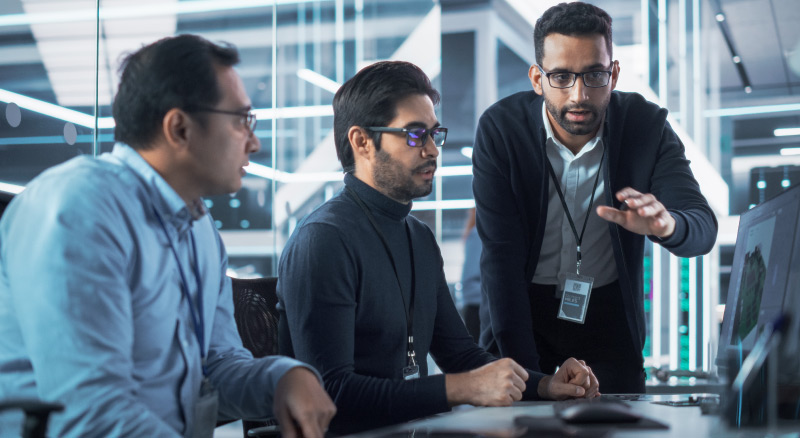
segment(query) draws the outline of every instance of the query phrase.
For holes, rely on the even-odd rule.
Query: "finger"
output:
[[[514,387],[521,391],[525,392],[524,391],[526,387],[525,381],[522,380],[519,376],[515,375],[513,375],[511,381]]]
[[[520,377],[523,381],[527,381],[529,377],[528,371],[520,365],[514,361],[511,361],[511,365],[512,369],[516,375]]]
[[[598,206],[596,210],[597,215],[601,218],[607,221],[615,223],[619,225],[624,225],[627,220],[626,213],[619,210],[615,208],[606,206]]]
[[[640,197],[642,193],[630,187],[627,187],[620,190],[616,193],[616,197],[619,201],[623,201],[629,198],[635,198]]]
[[[515,401],[520,401],[522,398],[522,392],[524,391],[514,386],[511,390],[509,395],[511,396],[512,402]]]
[[[599,394],[599,382],[595,375],[591,372],[591,368],[590,370],[590,386],[588,389],[587,393],[587,397],[590,398],[594,397]]]
[[[586,394],[586,390],[582,386],[575,385],[568,383],[560,383],[553,381],[551,384],[551,388],[550,393],[554,399],[561,400],[567,398],[582,397]]]
[[[320,425],[315,416],[305,415],[304,418],[297,420],[297,427],[299,430],[299,436],[306,438],[323,438],[324,435],[323,430]]]
[[[281,409],[277,415],[277,419],[279,424],[279,428],[281,432],[281,436],[287,438],[296,438],[298,431],[291,416],[290,415],[287,409]]]

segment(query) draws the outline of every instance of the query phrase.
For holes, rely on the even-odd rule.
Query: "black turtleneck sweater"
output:
[[[278,285],[279,309],[286,320],[295,357],[315,367],[322,375],[326,389],[337,406],[338,412],[330,426],[331,431],[342,434],[366,430],[448,411],[444,375],[429,376],[425,357],[430,353],[440,368],[447,373],[463,372],[477,368],[496,359],[475,344],[465,328],[451,298],[444,275],[442,258],[433,234],[427,226],[409,214],[411,206],[395,202],[350,174],[345,177],[345,186],[354,191],[370,211],[384,235],[393,255],[400,280],[399,284],[387,252],[379,236],[358,204],[345,190],[318,208],[303,220],[287,243],[280,260]],[[422,378],[403,381],[402,370],[406,363],[406,309],[409,302],[412,274],[406,223],[410,232],[414,256],[416,282],[413,321],[414,344]],[[526,396],[534,396],[542,374],[532,374],[527,384]]]

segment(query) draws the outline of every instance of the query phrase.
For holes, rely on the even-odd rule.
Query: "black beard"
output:
[[[587,135],[595,132],[601,121],[601,115],[607,107],[610,100],[610,95],[605,98],[600,107],[587,103],[580,105],[567,105],[560,109],[555,106],[550,100],[545,97],[545,103],[548,112],[558,124],[560,126],[571,135]],[[567,112],[575,110],[587,111],[591,114],[590,118],[584,122],[572,122],[567,119]]]
[[[420,185],[416,185],[412,177],[415,173],[426,170],[431,168],[436,169],[436,163],[434,159],[415,168],[409,172],[393,159],[389,154],[382,150],[376,151],[376,163],[374,170],[373,178],[377,187],[386,195],[396,201],[403,203],[407,203],[414,199],[424,197],[430,194],[432,190],[432,181],[426,182]]]

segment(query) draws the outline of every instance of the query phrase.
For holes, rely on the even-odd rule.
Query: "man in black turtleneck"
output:
[[[334,124],[337,153],[345,173],[345,189],[302,221],[284,249],[280,262],[278,293],[283,329],[281,333],[283,349],[291,348],[296,357],[321,371],[326,388],[339,410],[330,427],[335,434],[356,432],[443,412],[458,404],[505,406],[520,399],[590,397],[598,395],[598,382],[583,362],[571,358],[552,376],[527,371],[510,359],[496,359],[476,345],[466,330],[451,299],[442,268],[442,257],[433,235],[427,226],[409,214],[412,200],[430,194],[440,146],[444,144],[447,130],[439,125],[433,107],[440,97],[420,68],[406,62],[381,62],[365,68],[343,85],[334,98]],[[445,374],[428,376],[426,357],[429,352]]]

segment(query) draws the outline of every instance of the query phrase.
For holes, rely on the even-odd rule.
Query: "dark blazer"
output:
[[[477,208],[477,226],[483,245],[481,261],[482,289],[482,322],[481,345],[504,357],[511,357],[527,368],[540,370],[531,324],[530,305],[527,289],[536,269],[544,232],[548,205],[549,176],[545,166],[545,132],[542,116],[543,98],[531,91],[514,94],[488,108],[480,119],[473,152],[473,187]],[[677,221],[674,234],[664,241],[650,237],[677,256],[690,257],[708,253],[714,245],[717,231],[717,221],[692,174],[681,142],[666,120],[667,110],[647,101],[640,94],[612,92],[603,127],[603,141],[608,153],[603,169],[605,181],[605,205],[620,206],[613,194],[629,186],[643,193],[653,193]],[[609,228],[628,324],[636,351],[642,351],[645,337],[645,323],[643,303],[643,271],[644,237],[609,222]]]

